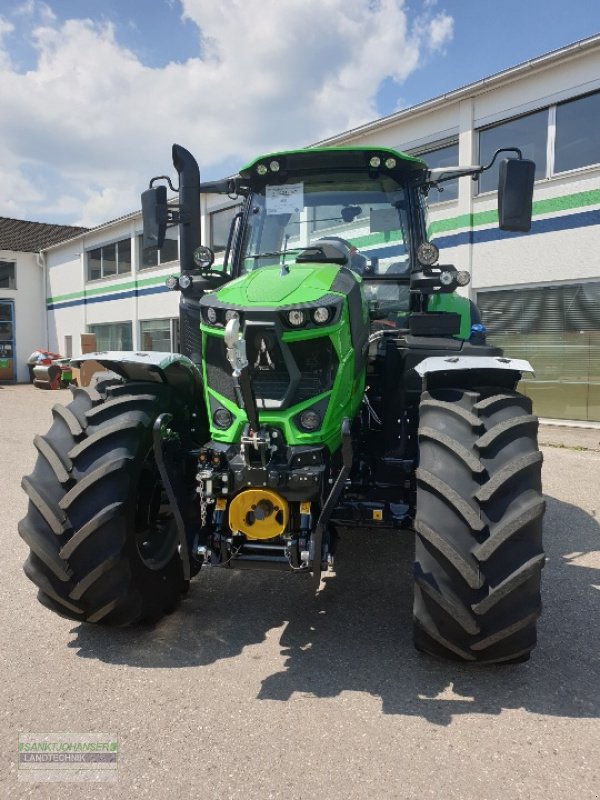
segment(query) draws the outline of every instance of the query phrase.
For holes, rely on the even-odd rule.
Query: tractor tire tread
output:
[[[32,474],[23,478],[22,485],[30,500],[26,516],[19,522],[19,533],[31,550],[24,566],[25,575],[37,586],[40,603],[64,617],[82,622],[99,622],[104,625],[121,626],[156,619],[174,609],[180,601],[184,585],[181,559],[172,538],[155,564],[144,558],[137,539],[147,524],[144,514],[146,500],[137,499],[138,487],[159,479],[151,458],[153,421],[162,409],[173,413],[185,424],[188,417],[185,406],[190,400],[182,400],[169,385],[147,382],[126,384],[112,373],[101,373],[94,387],[75,390],[69,407],[55,406],[53,410],[54,422],[48,433],[35,439],[38,457]],[[173,535],[172,521],[167,529]],[[97,403],[93,393],[100,394]]]
[[[52,470],[58,482],[63,485],[68,483],[71,479],[70,472],[72,469],[72,460],[67,456],[61,455],[45,437],[38,434],[34,438],[33,443],[39,454],[45,459]]]
[[[505,465],[497,472],[476,492],[475,497],[480,503],[484,503],[488,502],[504,487],[507,482],[512,480],[531,467],[542,463],[543,457],[540,451],[521,456],[514,459]]]
[[[417,482],[425,485],[438,494],[453,511],[475,530],[484,531],[485,524],[478,515],[476,510],[454,489],[447,483],[429,471],[421,467],[416,470]]]
[[[517,392],[495,387],[460,388],[448,387],[425,392],[420,407],[420,463],[416,473],[417,481],[415,591],[415,643],[417,648],[437,657],[487,664],[507,664],[525,661],[536,643],[536,621],[541,612],[540,583],[545,557],[542,548],[541,526],[545,505],[541,490],[542,457],[537,445],[537,419],[531,413],[531,401]]]

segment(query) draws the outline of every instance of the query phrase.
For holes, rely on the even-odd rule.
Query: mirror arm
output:
[[[239,195],[247,196],[250,188],[241,184],[241,176],[237,175],[229,178],[213,181],[201,182],[199,188],[200,193],[227,194],[233,200],[237,199]]]
[[[523,160],[522,151],[518,148],[512,147],[510,148],[501,148],[496,150],[490,162],[486,165],[481,167],[481,172],[489,170],[493,165],[496,159],[500,153],[507,152],[516,153],[519,160]]]
[[[424,188],[428,189],[434,187],[438,187],[439,184],[452,180],[467,176],[471,177],[473,181],[476,181],[482,173],[490,169],[494,164],[497,158],[500,153],[515,153],[520,161],[523,159],[522,152],[519,148],[513,147],[509,148],[500,148],[495,151],[490,162],[486,165],[482,166],[476,166],[463,170],[449,171],[446,175],[442,174],[434,180],[426,181],[422,184]]]
[[[161,176],[156,176],[151,179],[149,183],[149,188],[153,188],[155,182],[159,180],[165,180],[173,193],[178,193],[179,188],[173,187],[170,177],[165,175],[159,175]]]
[[[435,180],[427,180],[422,184],[422,188],[428,190],[433,187],[438,188],[441,183],[467,176],[472,178],[473,181],[477,180],[479,176],[487,167],[476,166],[466,169],[453,171],[435,178]],[[442,191],[441,187],[439,190]]]

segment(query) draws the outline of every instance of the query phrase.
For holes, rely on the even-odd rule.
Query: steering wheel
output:
[[[369,263],[366,257],[360,253],[356,247],[350,242],[342,237],[334,236],[325,236],[316,241],[330,242],[332,246],[340,245],[349,252],[345,253],[347,259],[347,266],[361,276],[369,271]]]

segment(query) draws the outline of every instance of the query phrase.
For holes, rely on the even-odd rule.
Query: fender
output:
[[[515,371],[522,373],[526,372],[536,374],[528,361],[521,359],[512,359],[499,356],[494,357],[462,356],[450,356],[448,357],[428,357],[414,367],[415,371],[422,377],[430,373],[455,370],[490,369],[495,369]]]
[[[71,365],[78,368],[87,361],[94,361],[99,363],[104,367],[131,381],[149,381],[169,384],[181,391],[190,393],[199,400],[202,396],[202,377],[199,368],[189,359],[181,354],[150,351],[102,351],[87,354],[71,359]]]

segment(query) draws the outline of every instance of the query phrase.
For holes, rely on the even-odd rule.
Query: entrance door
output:
[[[11,300],[0,299],[0,381],[12,381],[16,379],[15,368],[15,335],[14,302]]]

